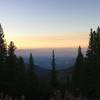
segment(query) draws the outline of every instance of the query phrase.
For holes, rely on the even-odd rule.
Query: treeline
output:
[[[75,66],[74,64],[74,69],[72,75],[72,80],[71,84],[72,83],[70,87],[71,91],[73,94],[74,95],[80,95],[82,97],[87,97],[91,100],[100,100],[100,28],[98,27],[96,31],[93,31],[93,29],[91,29],[89,43],[88,50],[87,48],[86,54],[84,57],[81,50],[81,47],[79,47],[78,51],[78,55],[76,59]]]
[[[12,97],[15,97],[20,98],[21,96],[25,96],[25,99],[28,100],[48,100],[52,97],[53,100],[54,100],[53,97],[55,97],[55,93],[56,93],[58,100],[59,94],[58,96],[59,92],[61,96],[59,97],[63,98],[66,97],[67,99],[66,93],[70,95],[69,96],[70,98],[74,97],[80,97],[81,100],[83,99],[81,98],[87,98],[90,100],[100,100],[100,28],[98,27],[96,31],[91,30],[90,35],[89,44],[85,57],[82,53],[81,47],[79,45],[78,52],[78,53],[75,64],[73,66],[73,71],[69,74],[71,75],[67,75],[65,81],[62,80],[64,79],[59,80],[58,72],[57,72],[56,68],[55,53],[53,49],[52,54],[51,62],[52,70],[50,70],[49,79],[40,79],[36,73],[35,68],[37,67],[34,62],[34,59],[31,53],[30,54],[28,64],[25,64],[22,56],[18,57],[17,57],[15,53],[16,47],[13,41],[12,40],[8,46],[7,44],[4,35],[4,34],[1,24],[0,26],[0,92],[8,95]],[[57,91],[61,90],[60,91],[60,92]]]
[[[35,70],[37,66],[34,63],[34,59],[32,55],[32,53],[30,53],[29,58],[29,60],[27,64],[24,63],[23,57],[19,56],[21,57],[16,56],[15,52],[16,48],[16,47],[13,41],[11,41],[9,45],[7,45],[4,34],[1,24],[0,27],[0,92],[8,95],[8,96],[20,98],[22,95],[26,97],[24,98],[27,100],[34,100],[32,99],[39,100],[45,100],[49,99],[49,94],[55,90],[59,88],[57,76],[55,66],[56,66],[55,61],[55,54],[53,49],[52,54],[51,62],[52,70],[50,72],[50,77],[47,81],[47,79],[43,79],[43,80],[38,77]]]
[[[11,41],[9,45],[7,47],[6,39],[5,41],[3,30],[1,24],[0,27],[0,91],[11,96],[18,96],[16,97],[23,95],[27,96],[29,100],[31,100],[31,98],[36,98],[38,84],[37,80],[37,76],[35,75],[34,68],[35,65],[34,64],[32,54],[30,54],[29,61],[27,69],[26,70],[26,66],[22,57],[17,57],[15,53],[16,47],[14,44],[15,43]]]

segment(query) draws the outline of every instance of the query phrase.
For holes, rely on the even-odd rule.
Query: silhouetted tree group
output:
[[[12,40],[8,46],[7,47],[6,39],[5,41],[4,34],[1,24],[0,25],[0,91],[3,92],[8,95],[12,96],[16,97],[14,96],[20,97],[21,95],[25,95],[27,100],[39,99],[43,98],[43,100],[46,98],[51,91],[49,90],[51,89],[53,90],[57,88],[58,87],[56,87],[58,83],[57,82],[57,76],[55,66],[55,56],[54,51],[53,49],[52,58],[52,64],[51,64],[53,71],[52,69],[50,76],[51,74],[50,80],[48,84],[44,82],[44,84],[42,81],[40,82],[37,75],[35,70],[37,66],[35,65],[34,60],[31,52],[30,54],[28,64],[25,64],[23,57],[19,56],[18,58],[15,53],[16,47],[13,41]],[[45,87],[43,87],[44,85],[45,83]],[[46,81],[45,79],[44,81]]]
[[[35,71],[37,66],[35,65],[33,55],[32,57],[32,53],[30,53],[29,60],[27,64],[24,61],[23,57],[20,56],[18,57],[15,52],[16,48],[16,47],[13,41],[12,40],[8,46],[4,37],[4,33],[1,24],[0,27],[0,92],[3,92],[8,95],[2,97],[8,97],[10,96],[19,98],[22,96],[23,98],[25,94],[25,98],[21,100],[27,99],[25,100],[34,100],[32,99],[39,100],[49,100],[51,96],[52,100],[59,100],[62,98],[70,98],[74,98],[76,97],[81,99],[85,97],[86,97],[90,100],[100,100],[100,28],[98,27],[96,31],[93,31],[92,28],[90,34],[89,45],[86,54],[86,56],[83,56],[82,51],[80,45],[78,49],[78,53],[74,66],[71,68],[73,69],[70,76],[68,74],[66,78],[67,82],[65,82],[62,80],[59,80],[59,78],[56,67],[56,59],[54,50],[52,51],[52,55],[51,62],[52,70],[48,71],[50,72],[47,77],[47,79],[45,76],[45,79],[39,79],[39,78]],[[62,83],[64,82],[64,84],[63,86],[59,83]],[[47,80],[48,76],[50,76],[49,79],[48,78]]]
[[[31,97],[30,100],[33,98],[33,95],[35,96],[37,90],[36,91],[37,87],[37,79],[36,75],[34,71],[34,65],[35,67],[33,60],[32,54],[31,53],[29,59],[29,63],[27,66],[24,62],[23,58],[20,56],[21,57],[17,57],[15,53],[16,47],[17,46],[15,46],[13,41],[12,40],[8,46],[7,47],[6,39],[5,41],[3,30],[1,24],[0,26],[0,91],[12,96],[17,96],[26,95],[28,98]],[[35,98],[37,97],[34,97],[34,99]]]
[[[91,29],[90,35],[89,44],[86,54],[86,55],[84,58],[81,50],[81,47],[79,47],[78,51],[78,55],[76,59],[76,61],[74,67],[72,78],[72,92],[76,95],[81,95],[83,98],[84,96],[89,98],[91,100],[99,100],[100,98],[100,28],[98,27],[96,31],[94,31]]]

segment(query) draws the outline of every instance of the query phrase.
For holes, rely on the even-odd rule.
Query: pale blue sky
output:
[[[5,33],[8,37],[12,36],[21,35],[31,35],[35,36],[35,35],[39,36],[50,35],[52,36],[65,35],[69,37],[79,36],[77,37],[80,38],[81,38],[82,35],[87,35],[87,39],[89,30],[91,27],[96,28],[100,23],[100,0],[0,0],[0,22],[3,26]],[[70,33],[72,34],[69,34]],[[85,34],[86,33],[88,34]]]

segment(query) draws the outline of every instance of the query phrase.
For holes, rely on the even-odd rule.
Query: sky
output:
[[[80,45],[83,47],[87,47],[88,43],[90,28],[96,29],[99,24],[100,26],[100,0],[0,0],[0,22],[2,25],[5,35],[5,37],[8,43],[11,41],[14,41],[15,45],[19,48],[23,49],[28,48],[72,48],[77,47]]]

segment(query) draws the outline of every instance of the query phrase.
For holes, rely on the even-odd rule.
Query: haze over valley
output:
[[[52,54],[51,56],[52,52],[52,48],[36,48],[32,49],[20,49],[16,50],[16,54],[19,56],[22,56],[27,64],[28,62],[30,51],[33,55],[35,64],[39,66],[47,69],[51,69],[52,68],[51,65]],[[55,49],[56,61],[56,68],[59,69],[63,69],[73,66],[74,63],[77,56],[77,48],[55,48],[54,51]],[[86,48],[84,48],[82,49],[84,56],[85,54]]]

